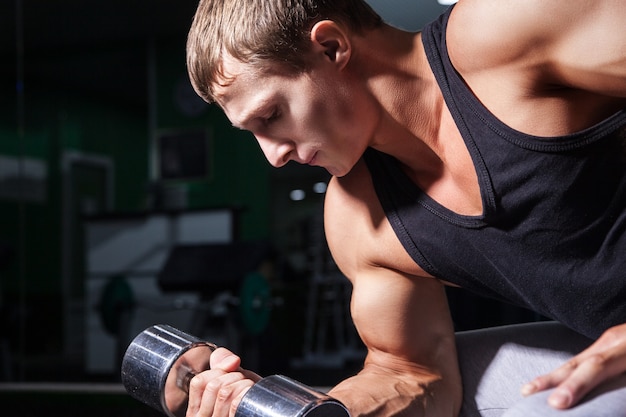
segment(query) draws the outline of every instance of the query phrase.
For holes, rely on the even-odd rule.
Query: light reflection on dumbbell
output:
[[[210,369],[210,355],[218,346],[207,342],[195,346],[184,353],[176,360],[168,374],[165,384],[164,391],[165,403],[168,410],[177,417],[185,417],[188,401],[189,385],[192,378],[199,373],[204,371]]]

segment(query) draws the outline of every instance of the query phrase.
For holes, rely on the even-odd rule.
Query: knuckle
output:
[[[579,365],[577,358],[573,358],[563,364],[562,369],[568,372],[570,372],[576,369]]]
[[[198,390],[203,388],[204,382],[201,376],[197,375],[190,380],[189,385],[189,389],[192,390]]]
[[[531,381],[532,384],[539,389],[542,389],[548,385],[550,380],[550,376],[548,375],[544,375],[542,376],[536,377],[535,379]]]
[[[212,393],[216,395],[219,394],[219,390],[221,389],[221,384],[219,380],[215,379],[212,379],[214,380],[210,380],[205,386],[204,389],[207,393],[208,392]]]
[[[234,416],[236,414],[239,403],[240,402],[232,402],[230,405],[229,410],[229,414],[230,416]]]
[[[582,381],[570,382],[565,384],[558,389],[569,397],[573,399],[578,399],[582,397],[590,388],[589,381],[581,380]]]
[[[596,353],[587,358],[585,362],[586,366],[590,368],[592,370],[599,370],[597,371],[604,369],[608,361],[607,357],[604,355],[600,353]]]
[[[233,388],[229,385],[226,385],[226,386],[219,387],[221,388],[217,391],[217,400],[222,402],[226,402],[230,400],[233,392]]]

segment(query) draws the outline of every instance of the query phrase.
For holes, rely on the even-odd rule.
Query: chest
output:
[[[457,214],[468,216],[480,216],[483,212],[483,205],[480,186],[474,162],[465,142],[447,107],[444,106],[440,119],[440,125],[433,142],[438,144],[430,162],[426,164],[418,162],[405,166],[403,169],[412,182],[431,198],[444,207]]]
[[[620,109],[620,103],[616,103],[604,101],[599,103],[587,95],[578,98],[578,93],[565,91],[555,94],[548,98],[522,99],[520,93],[516,99],[502,98],[493,92],[490,87],[482,87],[483,82],[475,82],[476,88],[481,94],[477,113],[461,110],[464,115],[462,122],[454,118],[447,104],[443,105],[439,117],[439,125],[435,136],[429,140],[437,145],[435,149],[435,163],[426,164],[427,169],[423,169],[419,162],[404,167],[405,172],[412,182],[431,198],[445,208],[457,214],[467,216],[479,216],[485,213],[485,197],[479,177],[482,161],[476,161],[480,156],[469,151],[468,146],[475,146],[474,140],[481,141],[481,138],[473,138],[468,142],[463,135],[497,136],[497,140],[491,143],[491,147],[500,147],[501,135],[516,138],[530,139],[537,148],[559,146],[571,139],[573,135],[585,132],[605,120]],[[472,124],[481,125],[482,131],[472,131]],[[483,120],[492,120],[486,127]],[[453,107],[458,110],[459,103]]]

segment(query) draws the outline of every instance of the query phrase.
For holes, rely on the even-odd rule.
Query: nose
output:
[[[280,168],[288,163],[295,148],[293,142],[286,140],[278,140],[256,135],[256,138],[266,158],[273,167]]]

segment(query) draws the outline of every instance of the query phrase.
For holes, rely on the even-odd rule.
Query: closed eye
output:
[[[274,109],[270,115],[270,116],[265,118],[264,120],[264,124],[267,126],[271,125],[273,123],[279,119],[280,115],[280,113],[278,109]]]

